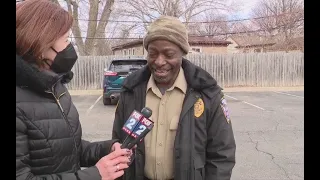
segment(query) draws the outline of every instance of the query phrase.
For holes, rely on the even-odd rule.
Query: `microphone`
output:
[[[128,134],[121,146],[122,150],[124,148],[130,149],[134,147],[137,143],[142,141],[142,140],[152,129],[154,125],[154,122],[149,119],[148,119],[152,114],[152,110],[147,107],[144,107],[141,111],[141,113],[137,112],[139,111],[134,110],[124,125],[122,129],[122,130]]]

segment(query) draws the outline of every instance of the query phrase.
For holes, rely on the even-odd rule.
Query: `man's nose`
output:
[[[154,64],[158,66],[162,66],[167,63],[166,62],[166,61],[163,55],[161,53],[156,59],[154,63],[156,63]]]

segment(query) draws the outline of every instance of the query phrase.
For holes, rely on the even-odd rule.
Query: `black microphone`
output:
[[[124,125],[122,129],[124,131],[128,134],[121,146],[122,150],[124,148],[131,149],[147,135],[147,133],[151,131],[154,125],[154,122],[149,119],[148,119],[152,114],[152,110],[147,107],[144,107],[141,111],[141,113],[137,112],[139,111],[134,110]]]

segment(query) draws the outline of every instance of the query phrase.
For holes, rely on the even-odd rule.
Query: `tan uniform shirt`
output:
[[[145,159],[145,176],[150,179],[165,180],[174,178],[174,163],[173,150],[175,137],[181,111],[187,88],[187,83],[185,79],[184,73],[182,68],[180,68],[180,71],[176,80],[172,87],[170,88],[162,95],[159,89],[155,84],[152,74],[149,80],[147,85],[146,100],[146,107],[148,107],[153,111],[152,115],[150,119],[154,122],[154,126],[151,132],[146,135],[145,140],[145,148],[146,152]]]

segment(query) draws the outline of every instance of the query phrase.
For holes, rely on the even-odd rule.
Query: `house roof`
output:
[[[275,40],[271,38],[267,38],[259,36],[231,36],[230,38],[234,41],[236,42],[238,48],[243,47],[261,46],[272,45],[273,45],[277,42]]]
[[[189,43],[190,45],[201,44],[205,44],[222,45],[226,45],[226,46],[232,43],[230,41],[222,40],[218,40],[214,38],[205,36],[189,36]]]
[[[267,49],[271,50],[303,50],[304,48],[304,37],[296,37],[291,39],[286,42],[279,42],[272,46]]]
[[[229,41],[221,40],[217,40],[211,37],[197,36],[189,36],[189,44],[192,45],[206,45],[210,44],[215,45],[223,45],[227,46],[232,43]],[[143,43],[143,38],[135,40],[125,43],[112,47],[112,50],[122,49],[128,47],[139,45],[142,45]]]
[[[142,45],[143,44],[143,40],[142,38],[140,39],[134,40],[129,42],[123,43],[112,47],[111,49],[113,50],[122,49],[128,47],[130,47],[138,45]]]

